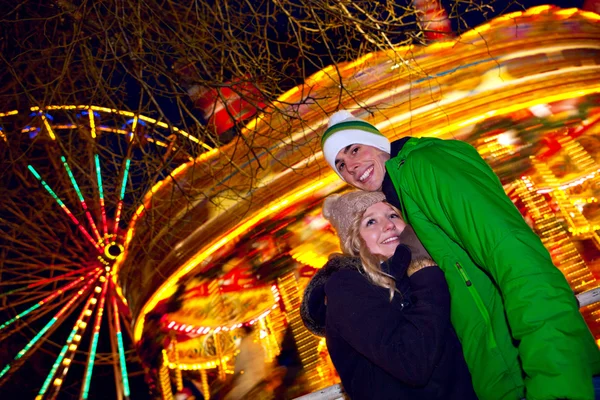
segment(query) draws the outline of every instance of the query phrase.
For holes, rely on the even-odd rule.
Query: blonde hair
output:
[[[384,256],[370,253],[366,243],[360,234],[360,226],[364,212],[357,215],[352,222],[349,233],[343,246],[345,252],[351,255],[360,257],[365,275],[374,285],[385,288],[389,290],[390,300],[392,300],[397,289],[395,279],[390,275],[381,270],[381,263],[387,260]],[[402,215],[399,209],[384,201],[383,203],[387,204],[396,212],[398,216]]]

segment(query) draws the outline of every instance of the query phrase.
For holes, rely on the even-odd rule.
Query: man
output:
[[[600,373],[600,353],[580,313],[572,292],[561,272],[553,265],[549,254],[538,237],[533,233],[504,191],[498,178],[473,147],[464,142],[431,138],[403,138],[391,144],[375,127],[344,110],[332,115],[321,142],[325,159],[344,181],[359,189],[384,192],[388,201],[402,210],[405,220],[411,225],[430,254],[444,271],[452,296],[452,321],[460,339],[478,397],[483,400],[510,399],[593,399],[592,375]]]

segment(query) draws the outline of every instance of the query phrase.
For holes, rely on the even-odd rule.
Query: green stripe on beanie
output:
[[[354,129],[355,130],[362,130],[371,133],[383,136],[379,130],[371,124],[364,121],[356,120],[350,120],[348,121],[344,121],[331,126],[324,133],[321,139],[321,144],[322,146],[329,137],[335,133],[344,130]]]

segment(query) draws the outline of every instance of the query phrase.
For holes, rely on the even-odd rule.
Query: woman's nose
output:
[[[395,225],[394,224],[391,220],[387,219],[384,227],[386,231],[395,229]]]

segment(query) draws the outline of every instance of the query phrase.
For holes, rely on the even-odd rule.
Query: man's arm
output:
[[[563,275],[553,264],[549,254],[538,237],[527,225],[504,191],[497,177],[472,146],[457,141],[443,142],[411,152],[404,166],[403,175],[409,174],[412,186],[411,195],[428,218],[434,222],[469,253],[473,260],[488,272],[499,287],[503,298],[510,327],[514,338],[520,341],[519,351],[526,378],[527,397],[533,399],[592,399],[591,370],[586,352],[585,340],[591,340],[589,331],[579,312],[571,291]]]

